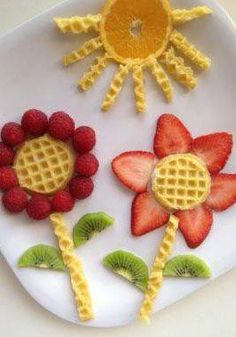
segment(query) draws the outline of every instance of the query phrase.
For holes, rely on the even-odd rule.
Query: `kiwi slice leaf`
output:
[[[98,212],[96,213],[89,213],[83,216],[74,227],[73,231],[73,235],[74,247],[78,247],[85,243],[91,238],[97,234],[104,230],[110,226],[114,223],[114,219],[105,213],[103,212]]]
[[[40,244],[32,247],[26,250],[23,254],[18,261],[18,267],[32,267],[44,269],[50,269],[54,270],[63,271],[65,270],[65,266],[61,255],[59,251],[55,248],[54,247],[42,244]]]
[[[107,255],[103,260],[103,265],[117,274],[121,276],[132,283],[144,292],[146,290],[149,276],[148,275],[148,268],[145,262],[139,257],[130,252],[122,250],[117,250]]]
[[[196,256],[192,255],[178,255],[167,262],[164,269],[163,274],[165,276],[172,277],[193,278],[210,278],[211,276],[211,271],[209,267],[204,260]]]

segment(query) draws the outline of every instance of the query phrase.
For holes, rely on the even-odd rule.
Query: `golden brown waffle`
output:
[[[35,192],[48,195],[51,195],[65,187],[72,176],[74,167],[74,156],[72,151],[66,143],[57,140],[45,134],[44,136],[27,141],[24,144],[18,151],[14,165],[19,181],[20,186],[30,192]]]
[[[176,210],[184,210],[191,209],[205,201],[210,191],[210,181],[211,181],[209,173],[203,161],[197,157],[191,154],[177,154],[175,155],[171,155],[163,159],[157,164],[152,177],[152,189],[157,200],[165,207]]]

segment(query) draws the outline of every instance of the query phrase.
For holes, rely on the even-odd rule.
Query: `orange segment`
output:
[[[159,57],[166,48],[168,43],[169,36],[172,30],[172,22],[171,9],[168,0],[109,0],[105,6],[102,12],[101,31],[101,35],[105,48],[114,59],[122,63],[132,63],[145,61],[148,57],[152,56]]]

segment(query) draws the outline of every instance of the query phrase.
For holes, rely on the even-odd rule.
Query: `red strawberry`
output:
[[[236,202],[236,174],[220,174],[212,177],[211,191],[210,195],[207,200],[206,204],[211,208],[216,211],[222,211],[226,209],[232,205]]]
[[[165,209],[155,200],[153,195],[149,192],[145,192],[137,195],[134,199],[132,204],[131,225],[132,234],[136,236],[140,236],[160,227],[165,224],[166,224],[169,218],[169,215]]]
[[[47,132],[48,126],[48,119],[46,115],[46,114],[39,110],[33,109],[29,109],[31,110],[26,111],[23,116],[21,122],[22,127],[25,132],[30,134],[34,136],[40,136]]]
[[[207,236],[211,228],[213,220],[213,216],[211,210],[205,206],[200,206],[192,210],[182,211],[178,211],[174,214],[180,219],[179,227],[187,243],[190,248],[195,248],[199,246],[203,242]]]
[[[113,171],[118,178],[125,186],[138,193],[146,191],[148,182],[149,182],[154,165],[154,161],[155,157],[152,153],[148,152],[140,151],[132,151],[123,153],[117,157],[112,161],[112,167]]]
[[[189,151],[191,147],[192,139],[191,135],[187,129],[179,119],[173,115],[169,114],[163,114],[159,119],[157,123],[157,129],[156,134],[154,140],[154,151],[158,158],[162,158],[168,155],[172,154],[181,153],[185,153]]]
[[[11,147],[17,146],[23,142],[25,138],[25,135],[23,130],[19,124],[12,122],[5,124],[2,129],[1,134],[2,139],[5,144],[10,146]]]
[[[223,132],[221,133],[217,133],[199,137],[194,139],[193,143],[192,148],[193,153],[200,157],[206,164],[210,173],[215,174],[219,172],[225,165],[231,152],[233,143],[232,139],[232,135],[227,133]]]

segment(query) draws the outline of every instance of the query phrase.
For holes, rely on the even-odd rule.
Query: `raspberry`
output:
[[[15,154],[13,150],[8,146],[3,143],[0,143],[0,166],[7,166],[12,164],[13,163]]]
[[[72,196],[69,192],[65,191],[60,191],[53,197],[52,201],[52,205],[53,211],[58,212],[67,212],[71,211],[74,206],[74,200]]]
[[[4,190],[5,191],[17,186],[18,184],[18,179],[15,171],[12,167],[6,166],[0,168],[0,189]]]
[[[92,150],[92,149],[95,145],[96,141],[96,136],[94,131],[92,128],[85,126],[81,126],[75,130],[73,137],[73,144],[76,151],[80,153],[86,153]]]
[[[19,213],[25,209],[27,204],[27,195],[25,191],[22,188],[18,187],[14,187],[3,194],[3,196],[2,201],[4,206],[9,212],[14,213]]]
[[[75,163],[75,170],[78,174],[80,176],[89,177],[95,175],[98,169],[99,165],[99,163],[96,157],[92,154],[88,153],[89,154],[84,154],[80,156],[77,156]]]
[[[62,140],[66,140],[72,136],[74,131],[75,125],[74,121],[73,120],[69,115],[64,112],[57,112],[53,113],[49,120],[49,132],[52,137]]]
[[[25,137],[24,132],[19,124],[12,122],[11,122],[4,125],[1,132],[1,136],[4,143],[12,147],[13,147],[20,144],[24,141]]]
[[[87,198],[93,192],[94,186],[93,182],[91,178],[81,177],[76,177],[72,179],[70,183],[70,191],[73,197],[80,200],[83,199]]]
[[[48,119],[46,115],[46,114],[41,111],[35,109],[31,109],[27,111],[26,111],[23,116],[21,121],[21,125],[23,129],[25,132],[34,136],[40,136],[46,133],[48,129]]]
[[[52,208],[51,209],[51,204],[49,200],[46,196],[35,194],[37,195],[33,195],[29,201],[27,207],[27,212],[30,218],[34,219],[35,220],[42,220],[46,218],[50,215]]]

